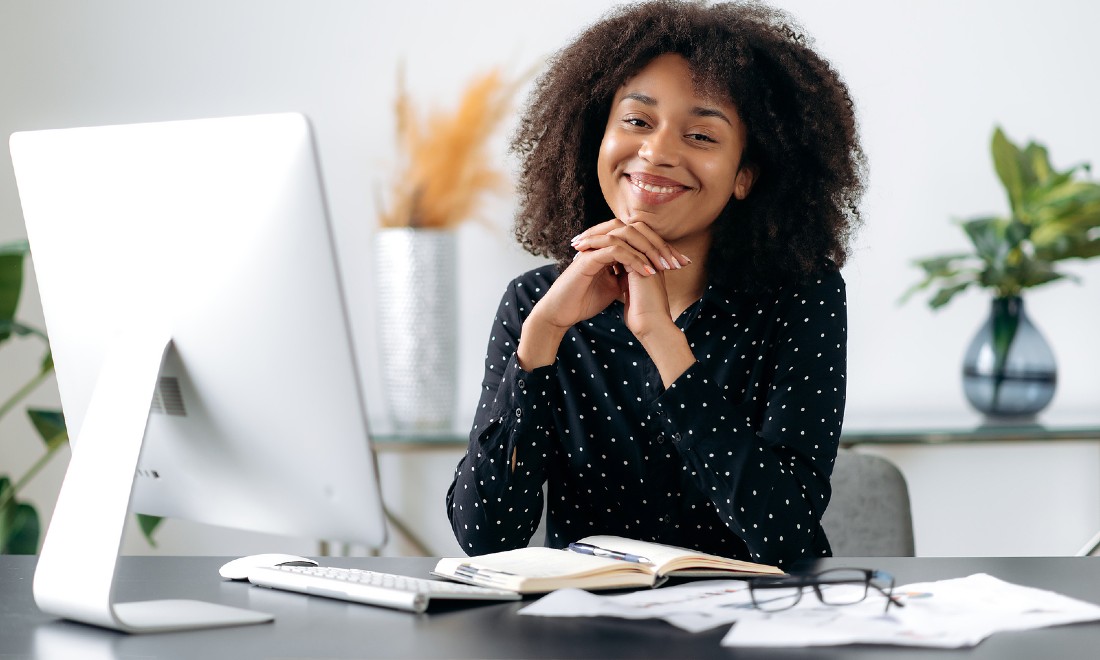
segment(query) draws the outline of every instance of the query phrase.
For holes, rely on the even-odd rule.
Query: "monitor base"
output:
[[[130,633],[157,632],[261,623],[274,620],[273,615],[199,601],[172,600],[114,603],[114,587],[116,567],[157,378],[172,342],[169,330],[152,324],[118,336],[107,351],[79,436],[72,446],[72,455],[36,568],[33,586],[35,602],[43,612],[71,620]]]
[[[113,605],[115,616],[120,624],[119,630],[134,633],[162,632],[256,624],[274,621],[274,616],[266,613],[196,600],[153,600],[118,603]]]

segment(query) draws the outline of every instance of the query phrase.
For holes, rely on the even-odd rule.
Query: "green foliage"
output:
[[[136,514],[136,518],[140,529],[144,537],[151,547],[156,547],[156,543],[154,537],[154,533],[156,529],[163,520],[161,517],[144,514]]]
[[[36,554],[40,529],[39,519],[36,511],[31,505],[15,500],[14,486],[7,476],[0,476],[0,554]]]
[[[1012,143],[998,126],[993,133],[991,149],[995,170],[1006,192],[1010,211],[1007,216],[979,217],[961,221],[959,225],[974,246],[973,251],[925,258],[914,262],[924,273],[924,278],[905,293],[903,302],[916,292],[935,287],[928,304],[933,308],[942,307],[958,294],[972,286],[992,289],[996,298],[1017,297],[1025,289],[1073,277],[1056,269],[1056,263],[1066,259],[1090,259],[1100,255],[1100,184],[1087,178],[1089,164],[1078,165],[1059,172],[1051,164],[1047,150],[1043,145],[1030,141],[1023,149]]]
[[[6,475],[0,474],[0,553],[33,554],[37,551],[41,530],[38,513],[32,505],[19,499],[19,491],[49,459],[57,449],[68,440],[60,411],[27,411],[46,445],[45,454],[18,480],[14,481]],[[0,405],[0,418],[10,411],[52,373],[53,364],[44,332],[16,321],[15,316],[22,290],[25,255],[29,252],[26,241],[0,245],[0,345],[16,336],[37,336],[47,347],[37,373],[22,387]]]
[[[24,474],[14,481],[6,475],[0,473],[0,554],[33,554],[37,552],[41,536],[40,519],[33,505],[19,499],[20,491],[52,458],[69,440],[64,418],[61,410],[28,409],[26,413],[44,444],[44,452]],[[42,341],[45,351],[36,374],[4,402],[0,402],[0,420],[13,409],[53,373],[54,365],[46,334],[41,330],[19,322],[15,318],[23,283],[24,261],[29,251],[26,240],[0,245],[0,345],[16,336],[35,337]],[[139,516],[139,525],[148,542],[153,546],[152,533],[161,519],[151,516]]]

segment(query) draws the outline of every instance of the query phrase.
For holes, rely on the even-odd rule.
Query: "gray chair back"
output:
[[[915,546],[909,495],[904,477],[894,464],[882,457],[841,449],[838,453],[831,479],[832,497],[822,520],[822,525],[832,546],[835,557],[914,556]]]

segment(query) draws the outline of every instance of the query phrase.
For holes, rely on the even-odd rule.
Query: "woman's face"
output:
[[[754,180],[751,168],[738,168],[746,139],[746,129],[730,100],[699,97],[693,86],[688,60],[677,54],[664,54],[654,59],[616,92],[600,148],[597,167],[601,190],[609,206],[621,221],[642,221],[667,241],[687,246],[698,239],[709,245],[710,227],[732,196],[744,199]]]

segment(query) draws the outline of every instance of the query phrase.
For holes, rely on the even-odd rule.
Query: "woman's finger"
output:
[[[665,242],[654,232],[647,227],[643,229],[639,223],[621,225],[606,233],[587,236],[581,238],[574,244],[574,248],[580,250],[602,248],[619,241],[646,257],[654,268],[667,271],[681,266]]]
[[[642,221],[628,223],[623,229],[613,230],[615,235],[624,235],[629,231],[635,231],[642,235],[653,247],[660,256],[658,258],[665,270],[674,269],[679,269],[692,262],[688,258],[668,243],[651,228]],[[635,241],[629,241],[635,248],[652,255],[649,251],[644,249]]]
[[[624,222],[617,218],[615,218],[590,227],[576,236],[571,240],[571,244],[575,246],[580,241],[588,237],[605,234],[615,229],[625,226]]]
[[[610,268],[616,264],[621,265],[626,272],[636,272],[646,276],[656,274],[657,270],[646,255],[636,250],[620,239],[605,235],[592,237],[584,239],[585,248],[579,252],[577,258],[584,257],[600,268]]]
[[[592,249],[596,245],[602,246],[602,242],[593,243],[591,239],[600,236],[615,236],[622,239],[638,251],[647,255],[654,267],[666,270],[678,269],[691,263],[691,259],[665,241],[645,223],[630,217],[624,220],[615,219],[601,223],[590,228],[573,238],[571,245],[578,250]]]

